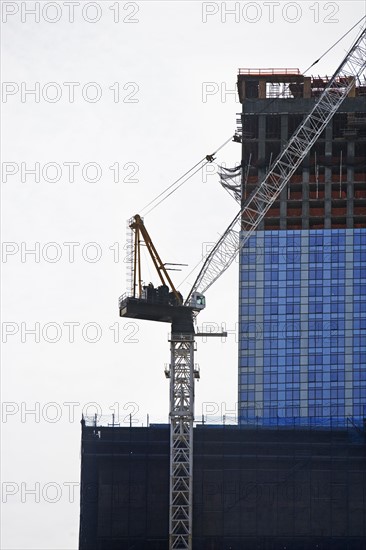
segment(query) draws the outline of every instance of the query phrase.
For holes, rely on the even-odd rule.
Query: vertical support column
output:
[[[345,358],[345,393],[344,397],[345,401],[345,418],[353,417],[353,389],[355,385],[353,378],[354,367],[353,362],[353,355],[351,350],[353,349],[353,323],[356,316],[354,310],[354,255],[354,232],[345,230],[345,291],[345,336],[344,340]]]
[[[304,77],[304,82],[303,97],[306,98],[311,98],[311,77]]]
[[[258,117],[258,162],[262,161],[263,162],[265,158],[266,144],[266,114],[259,114]],[[258,182],[260,182],[264,179],[266,171],[266,166],[261,166],[263,167],[258,167]],[[264,229],[264,218],[258,225],[258,229],[260,230]]]
[[[309,216],[310,212],[309,203],[309,193],[310,171],[310,153],[308,153],[305,158],[302,176],[302,229],[309,229]]]
[[[170,420],[171,424],[170,441],[170,516],[169,539],[169,549],[192,549],[192,516],[193,494],[193,431],[194,409],[194,334],[171,333],[170,397]]]
[[[266,90],[267,84],[266,80],[259,80],[258,91],[258,98],[261,99],[266,99]]]
[[[325,174],[324,178],[325,182],[324,187],[324,229],[330,229],[332,225],[332,173],[331,162],[325,166]],[[331,159],[332,155],[333,127],[333,122],[334,121],[330,120],[327,125],[325,129],[325,159]]]
[[[349,141],[347,148],[347,157],[354,162],[348,163],[347,170],[347,217],[346,226],[348,229],[354,227],[354,168],[355,146],[355,141]]]
[[[283,230],[287,229],[287,196],[289,187],[285,187],[280,194],[280,229]],[[287,142],[288,138],[288,114],[282,114],[281,117],[281,151]]]
[[[133,276],[134,270],[134,233],[130,226],[134,222],[134,218],[132,218],[127,221],[126,234],[126,285],[127,291],[129,295],[133,296],[135,295],[134,280]]]
[[[309,366],[309,347],[308,343],[309,327],[309,276],[308,272],[309,266],[309,247],[311,231],[305,230],[301,230],[301,247],[300,251],[301,257],[301,293],[300,316],[300,414],[301,420],[305,420],[309,418],[308,407],[309,381],[308,376]]]
[[[304,159],[302,166],[302,211],[301,228],[304,230],[308,230],[310,226],[309,220],[310,216],[310,177],[311,167],[310,169],[311,161],[311,148],[307,153]]]

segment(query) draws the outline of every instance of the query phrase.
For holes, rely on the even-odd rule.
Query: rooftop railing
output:
[[[264,68],[260,69],[250,68],[238,68],[238,75],[259,75],[263,76],[270,75],[290,75],[294,76],[298,75],[300,76],[301,74],[299,69],[291,68]]]

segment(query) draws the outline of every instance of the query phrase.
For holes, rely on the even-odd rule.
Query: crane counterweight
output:
[[[136,319],[164,322],[175,324],[179,319],[184,320],[190,319],[193,327],[194,309],[190,307],[181,305],[170,305],[167,303],[162,303],[150,302],[144,299],[131,297],[124,295],[120,299],[119,307],[120,313],[120,317],[126,317]]]

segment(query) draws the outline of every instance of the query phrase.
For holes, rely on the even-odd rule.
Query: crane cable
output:
[[[366,14],[350,29],[340,38],[325,52],[315,61],[302,73],[305,74],[311,68],[315,65],[326,55],[342,40],[358,25],[362,22],[362,20],[366,18]]]
[[[205,158],[203,158],[195,165],[176,180],[169,186],[165,189],[145,206],[142,210],[142,212],[145,210],[159,198],[166,192],[183,178],[190,173],[190,171],[194,170],[199,164],[205,160]]]
[[[194,175],[202,169],[209,161],[206,161],[205,163],[200,166],[184,180],[174,189],[153,206],[146,212],[142,215],[146,216],[176,191]],[[176,183],[183,178],[180,178],[169,187],[168,189],[174,185]],[[185,175],[191,172],[193,168],[192,169],[188,171]],[[167,190],[167,189],[162,193],[159,195],[164,194]],[[203,160],[198,163],[198,164],[202,164]],[[157,199],[153,199],[155,200],[151,202],[153,202]],[[197,165],[196,163],[195,168]]]
[[[145,206],[142,210],[142,214],[145,216],[148,214],[164,201],[176,191],[194,175],[211,161],[205,159],[208,157],[204,157],[191,168],[171,184]],[[174,189],[153,206],[144,214],[143,213],[146,209],[154,203],[168,191],[182,180],[185,176],[189,176],[183,181]],[[219,146],[211,156],[213,157],[216,154],[233,139],[232,134],[224,143]],[[195,169],[198,167],[197,171]]]

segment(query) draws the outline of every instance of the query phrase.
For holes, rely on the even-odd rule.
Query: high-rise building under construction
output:
[[[173,425],[151,425],[147,427],[120,427],[114,418],[106,427],[98,417],[82,420],[81,473],[80,550],[164,550],[168,548],[206,549],[311,550],[365,550],[366,526],[365,428],[366,376],[365,362],[366,300],[366,219],[365,146],[366,141],[365,90],[358,82],[266,216],[241,253],[240,271],[239,426],[201,424],[192,429],[191,447],[187,452],[185,430],[180,439],[171,440]],[[244,228],[244,211],[251,202],[246,200],[265,179],[266,170],[312,107],[327,82],[323,79],[310,79],[293,70],[241,70],[237,81],[242,106],[242,161],[237,171],[242,180],[243,211],[239,214]],[[178,490],[186,485],[188,476],[192,484],[191,532],[180,528],[181,541],[173,545],[169,527],[169,514],[184,520],[186,501]],[[178,471],[172,491],[170,466],[172,448],[177,452]],[[187,401],[183,389],[177,400]],[[191,467],[187,468],[187,456],[191,457]],[[268,185],[280,182],[277,176]]]
[[[240,262],[239,417],[241,423],[343,426],[353,422],[359,425],[366,416],[366,96],[366,84],[358,81],[264,219],[259,229],[242,250]],[[238,76],[238,91],[242,109],[241,119],[242,141],[242,202],[246,200],[282,148],[311,109],[327,83],[327,78],[306,77],[293,69],[240,69]]]

